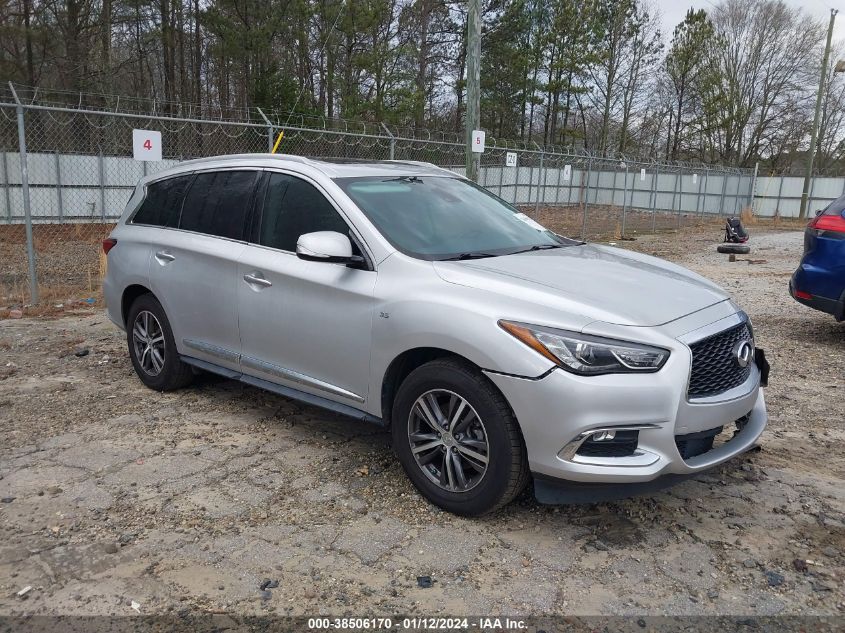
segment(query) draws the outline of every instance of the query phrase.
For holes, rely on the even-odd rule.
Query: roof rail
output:
[[[433,163],[429,162],[399,159],[390,160],[385,162],[408,164],[422,166],[439,167]]]
[[[404,164],[431,168],[440,171],[447,172],[451,174],[454,173],[450,171],[450,170],[430,162],[409,160],[389,160],[384,162],[399,164]]]
[[[251,153],[243,153],[241,154],[227,154],[193,159],[181,162],[180,165],[191,165],[212,162],[219,160],[244,159],[254,159],[258,158],[265,159],[274,159],[313,165],[313,161],[305,157],[287,154]]]

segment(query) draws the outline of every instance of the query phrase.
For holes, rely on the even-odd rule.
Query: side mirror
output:
[[[353,256],[351,242],[347,236],[333,231],[319,231],[301,235],[297,241],[296,254],[302,260],[335,263],[356,263],[360,261],[360,257]]]

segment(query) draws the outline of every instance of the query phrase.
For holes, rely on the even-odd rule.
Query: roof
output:
[[[208,157],[182,162],[172,170],[180,171],[186,168],[197,167],[210,163],[233,163],[248,163],[252,166],[270,167],[284,163],[304,165],[314,168],[331,178],[392,175],[457,175],[452,172],[430,163],[414,161],[388,160],[384,161],[346,158],[312,158],[283,154],[252,153],[254,154],[237,154]]]

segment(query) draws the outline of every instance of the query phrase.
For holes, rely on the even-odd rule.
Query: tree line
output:
[[[257,106],[265,110],[378,121],[421,129],[462,130],[466,95],[466,3],[458,0],[0,0],[0,78],[36,87],[95,94],[116,94],[155,100],[165,112],[181,112],[187,103],[198,116],[239,116]],[[748,167],[759,161],[768,169],[785,170],[799,165],[808,145],[826,25],[780,0],[719,0],[707,10],[693,10],[669,33],[664,33],[654,0],[482,0],[481,126],[496,137],[614,155],[645,156],[670,160],[699,160]],[[845,81],[830,69],[822,112],[817,164],[824,171],[840,167],[845,151]]]

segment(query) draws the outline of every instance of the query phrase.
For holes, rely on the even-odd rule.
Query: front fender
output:
[[[554,366],[552,362],[527,347],[498,326],[500,318],[516,318],[525,308],[519,309],[517,301],[487,291],[450,284],[437,276],[429,262],[407,261],[397,263],[388,275],[380,268],[377,282],[371,358],[370,394],[378,394],[390,364],[403,353],[418,348],[438,348],[460,356],[486,370],[533,378],[542,375]],[[378,398],[369,398],[368,412],[381,416],[381,403]],[[412,289],[409,280],[414,280]]]

